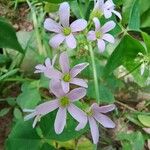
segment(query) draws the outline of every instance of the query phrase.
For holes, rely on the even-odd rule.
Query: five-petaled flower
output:
[[[76,41],[75,36],[74,38],[75,33],[82,31],[86,28],[87,24],[87,21],[83,19],[79,19],[75,21],[70,24],[69,25],[70,11],[70,7],[68,3],[66,2],[60,4],[59,13],[60,23],[58,23],[53,20],[49,18],[46,19],[44,23],[44,27],[49,31],[56,33],[57,34],[53,37],[52,38],[49,43],[54,48],[58,48],[61,43],[65,40],[68,47],[72,49],[76,48]]]
[[[99,51],[102,52],[105,50],[105,41],[112,43],[114,43],[115,42],[114,37],[110,34],[106,33],[108,32],[114,28],[116,24],[115,23],[114,21],[110,21],[106,23],[101,27],[100,23],[98,19],[99,18],[94,17],[96,18],[93,18],[93,19],[95,26],[95,31],[91,30],[92,31],[89,31],[87,36],[88,40],[92,41],[96,41],[97,39],[97,43]]]
[[[93,12],[95,17],[99,17],[98,18],[102,16],[103,14],[106,19],[107,19],[111,17],[112,15],[113,12],[116,16],[118,16],[119,19],[122,19],[121,14],[115,10],[115,5],[112,0],[107,0],[105,3],[104,0],[95,0],[95,4]]]
[[[86,121],[83,124],[83,122],[78,124],[78,126],[76,128],[77,131],[85,127],[88,122],[89,122],[89,124],[92,136],[93,142],[95,144],[97,144],[99,139],[99,131],[98,127],[97,122],[104,126],[106,128],[114,128],[115,126],[114,122],[108,117],[105,115],[104,114],[113,110],[116,108],[114,104],[112,104],[104,106],[99,107],[99,105],[95,103],[86,111],[87,117]]]
[[[33,124],[33,127],[36,127],[35,126],[42,116],[43,116],[49,113],[58,108],[58,112],[57,112],[55,121],[54,126],[55,132],[58,134],[60,134],[63,130],[66,124],[67,115],[67,111],[69,112],[71,116],[79,122],[79,125],[81,122],[81,124],[86,121],[86,117],[84,112],[76,106],[73,103],[83,98],[86,94],[86,89],[82,88],[76,88],[72,90],[68,93],[67,94],[63,92],[60,82],[56,81],[53,80],[50,85],[50,88],[52,92],[56,97],[56,99],[54,100],[49,101],[39,105],[33,110],[28,109],[24,109],[24,112],[31,112],[31,114],[27,115],[24,120],[28,120],[35,117]]]
[[[86,81],[77,77],[76,76],[84,69],[90,64],[86,63],[83,63],[76,65],[71,69],[70,70],[69,60],[68,56],[66,52],[64,52],[60,54],[59,62],[62,72],[61,72],[58,70],[53,68],[49,69],[51,67],[47,66],[49,68],[45,70],[44,73],[47,77],[53,80],[59,80],[61,83],[63,89],[66,94],[69,91],[70,87],[70,83],[73,84],[83,87],[87,88],[88,86]]]

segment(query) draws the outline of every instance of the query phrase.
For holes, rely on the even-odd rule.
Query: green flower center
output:
[[[100,17],[104,14],[103,13],[101,10],[97,9],[96,9],[92,12],[91,19],[93,19],[95,17],[100,18],[102,18]]]
[[[64,98],[63,96],[60,100],[60,105],[63,107],[67,107],[70,103],[70,99],[69,98],[64,96]]]
[[[91,117],[91,115],[92,117],[94,113],[92,109],[90,109],[86,111],[87,116]]]
[[[69,82],[71,79],[71,75],[68,73],[67,73],[63,76],[63,80],[66,82]]]
[[[96,38],[99,39],[102,37],[102,33],[98,31],[96,33]]]
[[[64,29],[63,27],[63,32],[65,36],[68,36],[71,32],[71,28],[69,27],[65,27]]]

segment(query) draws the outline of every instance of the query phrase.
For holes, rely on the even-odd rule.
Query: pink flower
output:
[[[33,127],[36,127],[35,126],[42,116],[43,116],[58,108],[58,112],[57,112],[55,121],[54,126],[55,132],[58,134],[60,134],[63,130],[66,124],[67,112],[68,111],[72,117],[78,121],[80,123],[82,123],[86,121],[86,117],[84,112],[76,106],[73,103],[83,98],[86,94],[86,90],[83,88],[77,88],[73,90],[66,94],[63,91],[61,87],[60,82],[57,82],[53,80],[50,85],[50,88],[52,92],[56,97],[56,99],[48,102],[43,103],[38,106],[33,110],[25,109],[24,112],[31,112],[31,114],[27,115],[24,120],[28,120],[35,117],[33,124]]]
[[[45,29],[47,29],[49,31],[56,33],[56,34],[49,42],[52,47],[55,48],[59,47],[60,44],[65,40],[68,47],[72,49],[76,48],[76,40],[74,36],[74,33],[76,33],[85,29],[87,25],[87,21],[83,19],[79,19],[75,21],[70,24],[69,25],[70,11],[70,7],[68,3],[66,2],[65,2],[60,5],[59,12],[60,23],[58,23],[53,20],[49,18],[45,20],[44,25]]]
[[[113,104],[99,107],[99,105],[95,103],[94,103],[86,113],[87,113],[87,118],[85,122],[79,123],[77,127],[76,126],[76,130],[79,130],[85,127],[88,122],[89,122],[89,124],[92,136],[93,142],[95,144],[97,144],[99,139],[99,131],[98,127],[97,122],[104,126],[106,128],[114,128],[115,126],[114,122],[108,117],[105,115],[104,114],[113,110],[114,108],[115,110],[115,105]]]
[[[100,23],[98,19],[99,18],[95,18],[93,19],[95,26],[95,31],[91,30],[92,31],[89,31],[87,36],[88,40],[93,41],[97,41],[98,48],[100,52],[103,52],[105,49],[105,41],[112,43],[116,42],[115,41],[114,37],[110,34],[106,33],[108,32],[114,28],[116,24],[115,23],[114,21],[110,21],[106,23],[101,27]]]
[[[70,84],[74,84],[79,86],[87,88],[88,86],[86,81],[77,77],[76,76],[84,69],[88,66],[88,63],[82,63],[75,66],[71,69],[70,70],[69,60],[68,56],[66,52],[64,52],[60,54],[59,62],[62,72],[61,72],[58,70],[53,68],[49,71],[51,72],[45,72],[46,75],[51,79],[55,80],[59,80],[61,83],[63,89],[66,94],[68,92],[70,88]]]
[[[121,14],[115,10],[115,5],[112,0],[107,0],[104,4],[104,0],[96,0],[98,1],[95,0],[95,2],[94,11],[95,11],[97,16],[99,16],[104,15],[106,19],[110,18],[112,15],[113,12],[116,16],[118,16],[119,19],[122,19]]]
[[[34,73],[45,73],[43,74],[47,77],[49,77],[51,70],[53,67],[55,63],[57,55],[56,54],[52,60],[51,62],[50,58],[46,58],[45,63],[45,65],[41,64],[36,65],[35,68],[36,69]]]

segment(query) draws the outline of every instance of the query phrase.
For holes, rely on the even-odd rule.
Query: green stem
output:
[[[94,53],[90,42],[89,44],[89,50],[91,59],[93,72],[94,82],[95,87],[96,101],[99,103],[100,102],[99,89],[98,83],[98,79],[97,74],[95,61],[94,57]]]

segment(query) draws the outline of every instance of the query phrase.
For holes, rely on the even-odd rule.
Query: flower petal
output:
[[[76,88],[74,89],[67,94],[66,96],[68,96],[70,100],[74,102],[75,101],[77,101],[84,97],[86,94],[86,89],[84,88]]]
[[[68,52],[64,52],[60,54],[59,62],[61,69],[63,73],[68,73],[70,68],[69,63],[69,59],[67,53]]]
[[[111,17],[112,16],[112,12],[110,10],[104,9],[103,14],[104,12],[104,17],[107,19]]]
[[[79,19],[71,23],[70,27],[71,27],[72,32],[77,32],[81,31],[85,29],[87,25],[87,21],[83,19]]]
[[[61,34],[58,34],[54,36],[50,39],[49,44],[54,48],[58,48],[61,43],[65,40],[65,36]]]
[[[86,125],[87,123],[87,117],[85,113],[83,111],[73,104],[70,104],[68,108],[68,111],[72,117],[78,121],[79,123],[82,124],[82,128],[81,129],[81,125],[80,125],[80,129],[79,126],[76,128],[78,130],[83,129]]]
[[[57,23],[53,20],[49,18],[47,18],[44,22],[44,28],[49,31],[55,32],[56,33],[60,33],[61,32],[61,28],[63,28]]]
[[[72,49],[76,48],[76,40],[73,34],[69,34],[71,35],[66,36],[66,43],[68,47]]]
[[[104,5],[104,0],[97,0],[97,3],[95,0],[94,11],[96,9],[100,9],[101,6]]]
[[[116,24],[114,21],[109,21],[103,25],[101,29],[103,33],[104,33],[108,32],[114,28],[115,28]]]
[[[100,22],[98,18],[96,17],[93,18],[93,23],[94,21],[96,31],[100,29]]]
[[[63,74],[59,71],[53,68],[48,68],[50,69],[46,69],[44,72],[44,75],[49,78],[52,79],[58,80],[61,79],[62,75]]]
[[[39,64],[35,66],[36,71],[35,69],[34,73],[43,73],[46,69],[46,67],[44,65],[40,64]]]
[[[43,115],[41,116],[48,114],[48,113],[53,111],[54,110],[59,107],[59,104],[57,99],[55,100],[49,101],[41,104],[36,107],[36,113],[39,115]]]
[[[34,113],[31,113],[27,115],[24,117],[24,121],[30,120],[30,119],[35,117],[36,116],[36,112],[32,112]]]
[[[97,124],[93,117],[89,117],[88,120],[89,118],[89,123],[92,137],[94,145],[95,144],[97,144],[99,139],[99,132]]]
[[[68,93],[70,89],[70,87],[69,82],[67,82],[61,81],[62,88],[64,92],[64,93]]]
[[[60,4],[59,12],[60,22],[64,27],[68,27],[69,25],[70,11],[70,7],[68,3],[66,2],[64,2]]]
[[[83,87],[88,88],[87,82],[85,80],[78,78],[73,78],[70,82],[70,83]]]
[[[55,96],[59,98],[60,97],[64,96],[65,94],[62,88],[61,83],[58,79],[57,81],[55,80],[51,80],[50,85],[49,84],[50,89]]]
[[[114,43],[115,41],[114,37],[110,34],[104,34],[102,38],[106,41],[111,42],[109,43]]]
[[[121,14],[118,12],[114,10],[111,11],[121,20],[122,18]]]
[[[101,53],[104,52],[105,48],[105,42],[103,40],[99,39],[98,40],[98,48]]]
[[[96,39],[95,31],[89,31],[87,35],[87,39],[91,41],[95,41]]]
[[[115,109],[117,107],[113,104],[102,106],[101,107],[96,103],[95,102],[92,106],[92,107],[94,110],[95,111],[96,111],[100,113],[106,113],[111,111]]]
[[[95,119],[106,128],[115,128],[115,123],[108,117],[107,116],[100,113],[95,113],[94,116]]]
[[[50,58],[46,58],[45,62],[45,66],[48,68],[52,67],[52,66]]]
[[[77,65],[76,65],[71,69],[70,73],[72,77],[75,77],[76,76],[90,64],[88,63],[82,63]]]
[[[66,108],[61,108],[61,106],[58,110],[55,121],[54,126],[54,127],[56,134],[58,134],[62,133],[63,130],[66,124],[66,119],[67,115],[66,112]]]

